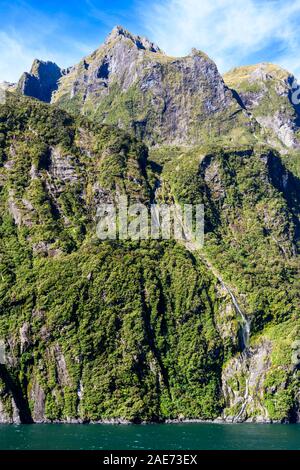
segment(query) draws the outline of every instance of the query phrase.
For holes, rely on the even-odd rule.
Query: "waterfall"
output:
[[[234,306],[237,312],[240,315],[242,322],[241,321],[243,345],[243,350],[247,350],[249,344],[251,329],[251,320],[248,319],[241,309],[234,294],[228,286],[226,286],[221,278],[219,278],[220,281],[223,287],[229,294],[232,300]]]
[[[202,250],[198,247],[196,242],[189,242],[185,241],[185,245],[188,250],[193,251],[197,251],[199,254],[202,260],[214,275],[219,281],[223,288],[227,291],[230,296],[235,309],[237,313],[240,316],[241,322],[242,344],[243,352],[247,351],[249,345],[251,329],[251,321],[244,313],[240,307],[236,298],[234,294],[230,288],[225,284],[221,276],[217,271],[207,259]]]
[[[241,320],[242,344],[243,352],[247,352],[249,345],[251,329],[251,321],[244,313],[240,307],[236,298],[234,294],[230,288],[225,284],[221,276],[218,272],[212,265],[209,260],[205,256],[201,247],[194,239],[193,241],[190,233],[187,233],[187,227],[184,227],[181,219],[178,215],[176,210],[174,216],[177,221],[181,224],[183,230],[184,240],[184,244],[187,250],[192,251],[197,251],[200,256],[202,260],[214,275],[219,281],[223,288],[227,291],[230,296],[235,309]],[[156,194],[160,187],[160,183],[158,184],[155,191],[155,201],[156,199]]]

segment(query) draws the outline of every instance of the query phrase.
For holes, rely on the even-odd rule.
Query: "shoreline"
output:
[[[94,421],[82,420],[78,419],[49,421],[47,420],[29,423],[0,422],[0,426],[18,426],[22,425],[26,426],[43,425],[104,425],[127,426],[144,426],[155,425],[170,424],[174,425],[181,424],[204,424],[227,425],[234,425],[238,424],[241,425],[246,424],[269,425],[280,425],[278,424],[289,425],[300,424],[300,422],[295,423],[270,420],[251,420],[241,421],[227,420],[218,418],[214,420],[192,419],[169,419],[158,421],[147,421],[137,422],[121,419],[107,419]]]

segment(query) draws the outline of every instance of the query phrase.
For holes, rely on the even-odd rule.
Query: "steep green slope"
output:
[[[210,303],[214,297],[214,283],[200,265],[195,264],[184,250],[168,245],[155,245],[129,246],[87,245],[75,253],[57,258],[28,260],[18,267],[15,281],[2,300],[2,312],[0,324],[1,337],[5,337],[9,345],[9,371],[28,402],[34,421],[79,419],[86,420],[112,419],[149,420],[182,416],[210,418],[217,417],[222,408],[221,385],[222,344],[213,324],[213,312]],[[3,386],[2,391],[5,413],[11,414],[10,390]],[[189,281],[187,287],[182,284],[182,272]]]
[[[297,419],[295,400],[299,400],[299,372],[292,361],[293,343],[299,339],[300,329],[299,267],[299,250],[300,180],[284,166],[278,153],[265,147],[259,146],[229,149],[205,148],[194,149],[182,154],[165,164],[161,176],[162,184],[157,197],[163,201],[175,200],[180,203],[204,203],[206,212],[206,233],[204,250],[196,251],[196,257],[203,260],[216,277],[238,298],[239,306],[250,324],[250,344],[243,356],[236,356],[224,364],[222,378],[226,407],[224,414],[229,421],[234,418],[242,420],[255,417],[260,420],[289,418]],[[198,250],[196,245],[192,250]]]
[[[10,94],[0,109],[0,340],[5,345],[6,361],[0,368],[0,421],[27,422],[124,419],[137,421],[176,418],[214,419],[221,416],[229,420],[296,420],[299,409],[299,370],[291,360],[293,342],[299,338],[299,179],[286,168],[279,155],[265,147],[244,146],[224,149],[218,146],[151,150],[149,159],[146,146],[115,127],[96,125],[81,118],[72,118],[58,108]],[[173,241],[131,242],[101,242],[96,238],[95,216],[98,203],[115,201],[124,193],[133,201],[149,202],[155,196],[158,201],[206,204],[206,242],[203,251],[193,246],[180,246]],[[245,344],[243,332],[245,328],[244,317],[251,322],[250,342]]]
[[[228,295],[219,295],[215,279],[187,252],[172,242],[112,243],[97,241],[94,220],[97,204],[104,201],[112,201],[121,194],[128,194],[131,200],[148,201],[150,196],[146,170],[147,148],[117,129],[95,126],[79,119],[77,123],[64,112],[32,100],[11,96],[1,108],[1,234],[0,251],[1,273],[0,314],[0,338],[6,346],[6,364],[1,366],[1,421],[94,420],[117,418],[136,420],[148,420],[183,416],[208,418],[217,417],[222,410],[221,371],[224,349],[214,322],[214,314],[222,304],[231,309]]]
[[[278,154],[266,148],[255,147],[241,149],[200,149],[178,157],[165,165],[162,175],[161,197],[169,199],[170,195],[179,203],[204,203],[206,210],[206,250],[214,264],[222,270],[224,277],[229,283],[233,282],[240,289],[251,296],[254,303],[251,309],[256,315],[255,321],[259,322],[260,315],[274,316],[276,311],[280,320],[292,313],[299,301],[297,279],[299,243],[300,188],[298,179],[284,167]],[[274,302],[270,313],[268,306],[269,302]],[[276,297],[280,303],[276,308]],[[292,278],[296,284],[293,289]],[[257,287],[258,293],[254,295]]]

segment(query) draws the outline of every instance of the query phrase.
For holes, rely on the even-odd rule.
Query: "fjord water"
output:
[[[128,425],[130,426],[106,425],[69,425],[61,424],[39,425],[23,425],[19,426],[7,425],[0,425],[0,450],[115,450],[236,450],[300,450],[300,425],[266,425],[244,424],[225,425],[221,424],[192,424]]]

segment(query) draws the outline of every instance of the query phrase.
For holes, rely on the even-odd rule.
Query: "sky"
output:
[[[55,61],[61,68],[76,64],[83,57],[98,48],[115,25],[122,25],[133,33],[146,36],[158,44],[168,55],[181,56],[186,55],[195,47],[207,53],[217,64],[222,73],[237,66],[262,62],[272,62],[282,66],[300,78],[300,0],[150,0],[146,1],[138,0],[59,0],[0,0],[0,81],[16,82],[24,71],[29,71],[34,58]]]

